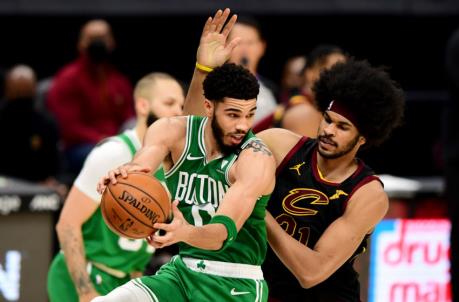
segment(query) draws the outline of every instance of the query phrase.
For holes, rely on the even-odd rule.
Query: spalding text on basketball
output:
[[[159,217],[159,215],[144,205],[139,201],[131,194],[127,191],[123,190],[122,194],[117,199],[122,200],[138,210],[140,212],[152,222],[152,224],[156,223]],[[148,198],[149,202],[151,201]]]

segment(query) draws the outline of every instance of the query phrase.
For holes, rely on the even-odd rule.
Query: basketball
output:
[[[154,177],[148,174],[140,172],[129,172],[127,178],[118,177],[116,184],[109,183],[103,193],[101,201],[101,211],[105,222],[112,231],[123,237],[134,239],[138,239],[145,238],[156,231],[153,227],[154,223],[159,222],[165,222],[169,218],[171,209],[171,201],[165,187]]]

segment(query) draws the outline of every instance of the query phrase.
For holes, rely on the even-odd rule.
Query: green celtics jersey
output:
[[[121,237],[111,231],[107,226],[103,218],[99,207],[93,215],[83,224],[82,228],[83,238],[86,255],[88,261],[108,267],[125,273],[129,273],[133,271],[143,271],[151,258],[154,248],[149,245],[146,240],[140,239],[134,240]],[[121,145],[121,152],[118,152],[122,158],[124,162],[129,161],[140,147],[140,142],[134,131],[128,131],[122,134],[108,139],[101,144],[111,141],[118,140],[118,145]],[[164,173],[162,168],[157,171],[155,175],[159,180],[164,181]],[[97,152],[102,152],[102,148],[94,151]],[[113,144],[114,148],[118,146]],[[122,163],[115,163],[117,165]]]
[[[197,226],[207,225],[216,212],[225,193],[231,185],[229,178],[229,171],[239,155],[235,153],[207,162],[204,138],[204,131],[208,118],[189,116],[187,120],[186,142],[182,154],[176,163],[166,174],[167,184],[173,198],[179,201],[179,208],[188,222]],[[265,257],[267,240],[265,222],[265,210],[269,196],[263,196],[258,199],[253,211],[239,232],[232,244],[222,251],[210,251],[196,248],[183,243],[179,243],[180,255],[203,259],[258,265],[262,264]],[[251,131],[241,144],[242,150],[251,140],[258,140]]]

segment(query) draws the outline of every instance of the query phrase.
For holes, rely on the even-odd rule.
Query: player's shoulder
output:
[[[176,116],[172,117],[166,117],[158,119],[153,125],[154,125],[158,128],[165,129],[172,131],[176,130],[181,131],[182,129],[186,129],[187,126],[188,116]]]
[[[371,177],[357,188],[350,198],[349,204],[360,204],[360,206],[365,207],[374,206],[383,208],[387,208],[389,203],[389,199],[387,194],[384,190],[383,185],[377,177]]]
[[[95,147],[91,151],[88,156],[85,164],[91,164],[89,163],[99,164],[130,160],[132,156],[129,148],[125,142],[120,138],[115,136],[106,139],[102,141]]]
[[[264,142],[273,153],[274,156],[278,165],[282,162],[283,159],[294,146],[301,140],[302,136],[288,130],[279,128],[271,128],[258,133],[255,135],[259,138]]]

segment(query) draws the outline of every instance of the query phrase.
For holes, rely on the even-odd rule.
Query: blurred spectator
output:
[[[80,170],[87,155],[97,142],[106,137],[116,134],[123,123],[133,115],[132,88],[127,78],[119,72],[111,62],[111,57],[115,47],[115,41],[109,24],[103,20],[91,20],[82,27],[78,44],[79,56],[76,60],[63,67],[54,78],[48,96],[47,105],[58,121],[64,146],[69,171],[76,174]]]
[[[446,51],[446,71],[450,86],[450,92],[451,96],[446,117],[445,142],[444,152],[446,184],[446,197],[448,201],[450,219],[451,221],[451,234],[450,238],[451,248],[450,252],[451,258],[451,281],[453,301],[459,301],[459,197],[459,134],[457,130],[459,125],[459,121],[458,117],[459,113],[459,28],[452,35],[448,43]]]
[[[3,145],[0,149],[0,174],[33,181],[50,182],[58,171],[59,156],[57,144],[58,144],[58,136],[57,129],[51,118],[36,110],[34,102],[36,90],[36,77],[34,72],[29,66],[21,65],[16,65],[6,74],[5,87],[5,101],[0,110],[0,128]]]
[[[230,59],[231,62],[245,66],[250,72],[256,76],[260,84],[260,91],[257,100],[257,109],[254,121],[255,124],[273,112],[277,106],[277,102],[273,92],[274,89],[272,84],[267,80],[260,76],[257,71],[259,62],[266,50],[266,43],[262,34],[261,28],[259,24],[255,19],[248,17],[240,16],[229,35],[229,41],[236,37],[240,37],[241,39],[240,43],[234,50]]]
[[[303,82],[303,78],[302,73],[304,69],[306,62],[306,56],[295,56],[288,59],[284,66],[282,75],[281,84],[280,99],[282,104],[287,104],[289,100],[292,95],[296,95],[300,93]]]
[[[312,91],[312,88],[319,78],[322,71],[330,68],[337,63],[345,61],[346,57],[343,52],[339,47],[332,45],[319,45],[310,52],[303,72],[303,85],[300,93],[290,99],[285,111],[282,122],[282,127],[302,135],[310,137],[316,137],[318,128],[323,115],[317,109]]]
[[[317,109],[312,91],[312,87],[319,78],[322,71],[330,68],[335,64],[346,60],[346,56],[342,50],[338,47],[333,45],[319,45],[312,50],[308,55],[302,74],[303,81],[299,93],[290,97],[287,104],[279,106],[273,114],[267,117],[254,127],[254,131],[257,132],[272,127],[281,127],[302,135],[310,137],[316,137],[319,124],[322,118],[322,114]]]

